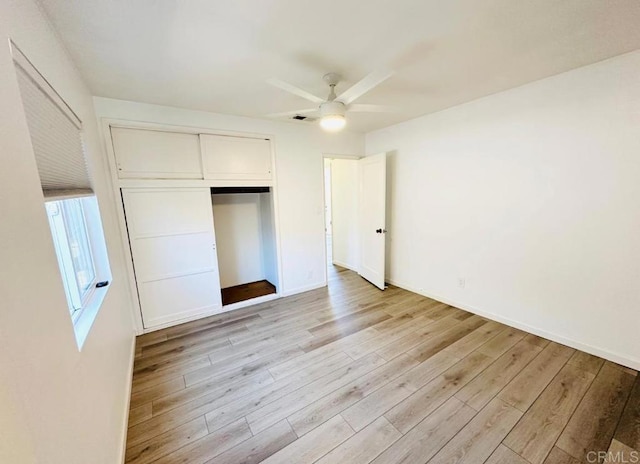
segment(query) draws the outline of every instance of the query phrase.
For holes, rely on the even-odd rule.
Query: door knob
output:
[[[377,228],[375,232],[380,234],[385,233],[386,233],[386,230],[381,228],[378,229]]]

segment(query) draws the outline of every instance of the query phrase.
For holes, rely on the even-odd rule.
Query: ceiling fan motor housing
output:
[[[320,112],[322,117],[335,115],[344,116],[346,111],[346,107],[344,103],[337,101],[328,101],[321,104],[320,107]]]

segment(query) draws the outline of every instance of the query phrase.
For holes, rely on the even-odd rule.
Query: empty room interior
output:
[[[639,0],[368,0],[238,0],[0,0],[0,251],[0,463],[5,464],[393,464],[559,464],[640,462],[640,4]]]

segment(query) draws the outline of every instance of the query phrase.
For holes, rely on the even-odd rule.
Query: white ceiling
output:
[[[348,114],[349,128],[360,131],[373,130],[640,48],[640,0],[625,0],[217,0],[40,0],[94,95],[261,118],[264,114],[308,107],[309,102],[266,84],[268,78],[277,77],[324,97],[328,92],[321,75],[330,71],[340,72],[346,80],[337,89],[339,93],[372,71],[391,65],[398,73],[357,102],[393,105],[399,110],[391,114]]]

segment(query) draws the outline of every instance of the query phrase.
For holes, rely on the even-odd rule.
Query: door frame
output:
[[[326,159],[343,159],[354,160],[356,161],[363,158],[363,156],[343,154],[323,153],[321,164],[322,186],[323,204],[324,208],[323,213],[323,248],[324,264],[323,268],[324,278],[324,286],[328,286],[328,257],[326,243],[327,218],[325,213],[326,209],[326,199],[325,176],[324,165]]]

